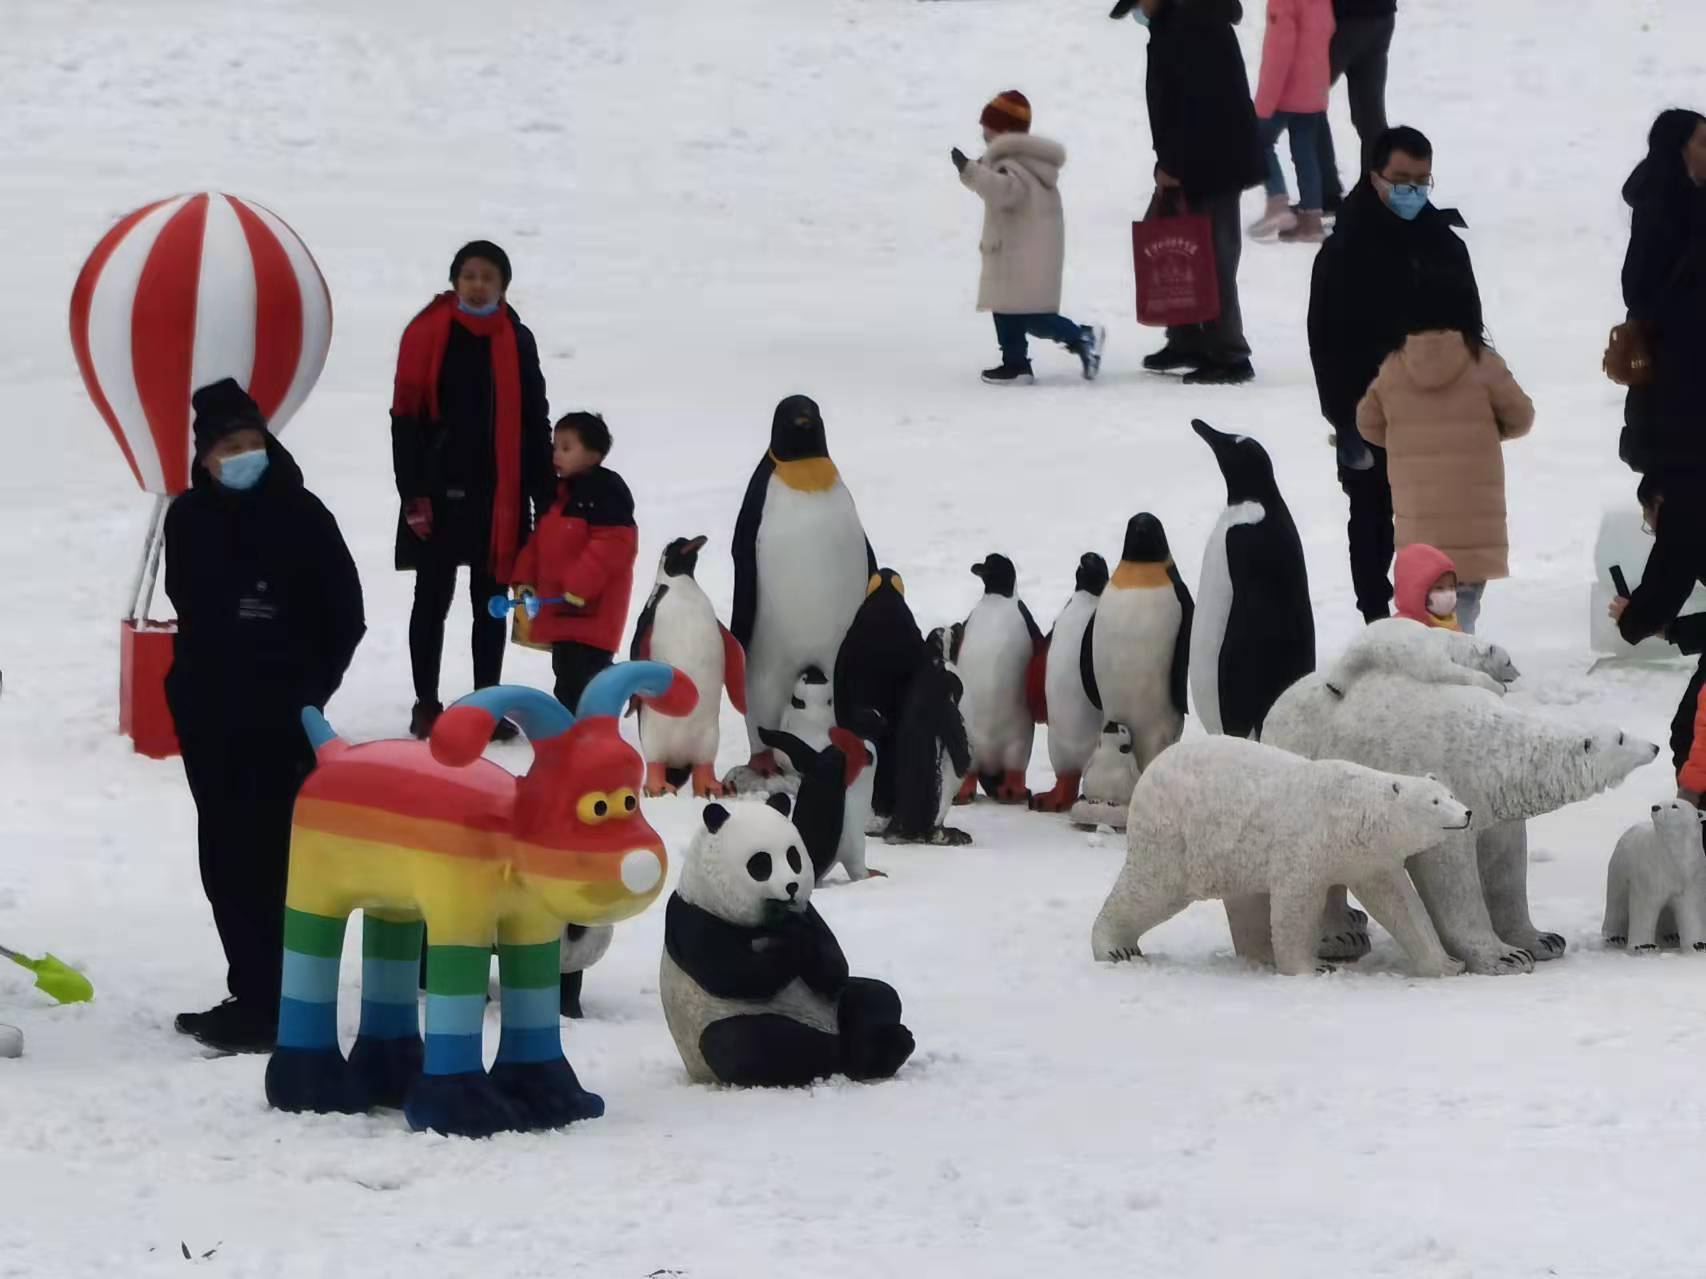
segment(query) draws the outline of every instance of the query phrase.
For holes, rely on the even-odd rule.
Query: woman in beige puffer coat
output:
[[[1401,350],[1388,357],[1358,408],[1357,426],[1367,443],[1386,449],[1398,548],[1421,542],[1438,548],[1455,563],[1458,577],[1458,616],[1465,630],[1472,630],[1486,581],[1509,576],[1503,442],[1529,433],[1535,408],[1502,359],[1475,333],[1433,329],[1412,333]]]
[[[983,262],[977,309],[992,312],[1002,355],[1001,365],[982,374],[984,382],[999,385],[1028,385],[1035,381],[1028,355],[1027,335],[1059,342],[1080,359],[1085,380],[1092,380],[1099,371],[1104,329],[1079,325],[1059,314],[1065,242],[1064,215],[1057,183],[1066,152],[1059,143],[1029,134],[1031,107],[1024,95],[1013,89],[992,99],[979,117],[988,150],[974,161],[956,149],[951,154],[963,184],[985,201],[985,219],[980,244]]]

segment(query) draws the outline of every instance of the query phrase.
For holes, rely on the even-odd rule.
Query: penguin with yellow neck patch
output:
[[[1081,646],[1081,669],[1086,691],[1107,722],[1128,728],[1139,772],[1181,736],[1187,709],[1187,685],[1194,603],[1172,559],[1164,527],[1154,515],[1141,512],[1128,522],[1120,560],[1101,595]]]
[[[783,399],[774,413],[769,449],[754,471],[736,522],[733,543],[735,581],[731,631],[746,651],[748,736],[752,754],[749,764],[733,771],[728,782],[738,790],[767,789],[779,771],[773,754],[760,737],[761,730],[778,731],[798,674],[809,667],[832,672],[843,639],[864,597],[876,564],[853,500],[828,453],[823,419],[816,403],[803,395]]]

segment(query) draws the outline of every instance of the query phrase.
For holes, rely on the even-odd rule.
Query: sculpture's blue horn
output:
[[[528,686],[499,685],[477,691],[459,700],[455,706],[472,706],[486,711],[499,720],[506,718],[517,724],[530,742],[542,742],[560,735],[573,726],[575,717],[550,695]]]
[[[585,688],[576,710],[581,718],[597,715],[618,716],[631,697],[658,697],[669,691],[677,676],[675,669],[667,664],[650,661],[630,661],[610,667],[598,674]]]
[[[317,752],[328,743],[336,739],[337,735],[319,709],[311,706],[301,710],[301,722],[313,750]]]

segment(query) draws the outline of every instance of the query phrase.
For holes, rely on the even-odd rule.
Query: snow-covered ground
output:
[[[148,507],[80,389],[64,333],[64,306],[82,257],[116,216],[152,197],[207,186],[255,197],[287,217],[320,259],[338,310],[330,364],[287,439],[343,524],[363,572],[372,629],[330,714],[351,738],[395,735],[408,715],[407,579],[390,571],[394,507],[385,416],[396,337],[466,237],[495,237],[515,258],[514,302],[539,335],[554,406],[602,409],[639,502],[644,571],[672,535],[710,534],[700,580],[726,608],[731,524],[780,396],[814,394],[881,559],[902,571],[925,624],[960,616],[976,597],[971,562],[1003,550],[1045,626],[1085,549],[1114,554],[1129,514],[1160,514],[1190,581],[1222,495],[1212,458],[1186,425],[1194,414],[1265,440],[1306,541],[1324,652],[1353,633],[1342,511],[1301,331],[1310,253],[1285,246],[1250,250],[1241,280],[1261,380],[1248,389],[1193,394],[1137,370],[1154,338],[1131,323],[1128,223],[1147,198],[1142,34],[1091,0],[628,0],[513,0],[476,9],[442,0],[61,0],[10,6],[0,47],[0,230],[11,302],[0,308],[0,669],[0,941],[84,965],[100,992],[92,1006],[50,1009],[18,970],[0,971],[0,1018],[25,1026],[28,1056],[0,1064],[0,1276],[154,1276],[196,1263],[226,1275],[1100,1275],[1698,1276],[1703,1270],[1705,967],[1673,956],[1641,964],[1598,945],[1604,863],[1618,830],[1671,789],[1664,766],[1537,825],[1532,883],[1539,922],[1568,936],[1570,955],[1525,978],[1410,981],[1392,944],[1330,980],[1280,980],[1237,963],[1218,907],[1197,906],[1153,935],[1149,964],[1092,965],[1087,933],[1123,848],[1048,819],[981,806],[963,815],[975,848],[873,852],[892,879],[825,892],[820,902],[857,969],[896,983],[921,1050],[895,1083],[743,1095],[687,1085],[657,1004],[661,909],[627,925],[588,982],[589,1020],[566,1031],[571,1057],[610,1115],[567,1132],[472,1143],[408,1134],[397,1115],[316,1120],[268,1112],[259,1058],[208,1059],[170,1029],[172,1014],[219,998],[222,963],[195,871],[193,811],[178,767],[135,758],[115,732],[117,616]],[[1614,455],[1620,398],[1598,371],[1628,221],[1616,193],[1659,106],[1699,100],[1706,13],[1694,0],[1404,0],[1390,111],[1434,136],[1441,200],[1465,209],[1494,337],[1541,410],[1534,436],[1509,449],[1514,579],[1490,589],[1483,623],[1525,670],[1520,699],[1662,740],[1686,667],[1588,671],[1586,594],[1597,513],[1632,491]],[[948,166],[950,146],[975,147],[980,104],[1012,85],[1032,97],[1038,130],[1067,144],[1068,313],[1111,322],[1107,372],[1089,388],[1057,350],[1039,351],[1040,386],[1003,393],[975,382],[995,353],[988,319],[973,314],[978,209]],[[648,807],[674,850],[685,846],[698,806],[682,799]],[[511,653],[512,677],[546,682],[543,656]],[[451,644],[445,692],[469,680],[465,645]],[[1254,65],[1260,3],[1242,33]],[[724,765],[742,742],[730,715]]]

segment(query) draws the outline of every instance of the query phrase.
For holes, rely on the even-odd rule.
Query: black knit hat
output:
[[[458,250],[453,259],[449,273],[449,280],[454,285],[464,263],[473,257],[489,262],[498,269],[505,291],[509,287],[512,277],[512,270],[509,257],[501,247],[487,240],[476,240],[468,243]]]
[[[244,428],[267,431],[267,423],[255,402],[234,379],[226,378],[196,390],[191,397],[194,411],[193,436],[196,456],[200,458],[222,438]]]

